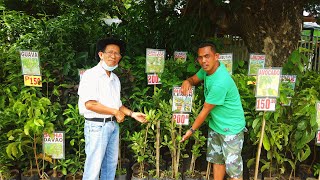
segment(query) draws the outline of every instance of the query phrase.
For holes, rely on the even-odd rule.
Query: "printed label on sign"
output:
[[[173,114],[173,118],[175,121],[177,125],[189,125],[189,114]]]
[[[275,111],[276,99],[274,98],[257,98],[256,101],[256,111]]]
[[[27,86],[42,87],[42,77],[40,76],[36,76],[24,75],[24,85]]]
[[[161,82],[161,80],[158,75],[159,74],[149,74],[147,75],[148,85],[161,84],[160,80]]]
[[[64,159],[65,157],[65,145],[64,132],[62,131],[58,132],[55,132],[51,135],[47,134],[49,133],[44,133],[43,136],[43,152],[44,152],[48,155],[49,155],[54,159]]]

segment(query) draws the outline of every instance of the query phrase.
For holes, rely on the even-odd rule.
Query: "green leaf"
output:
[[[39,119],[35,119],[34,122],[35,125],[37,126],[44,127],[44,124],[43,120]]]
[[[263,138],[263,145],[265,149],[265,150],[269,151],[270,149],[270,142],[268,136],[267,138],[267,134],[265,134]]]
[[[9,136],[8,140],[14,140],[15,139],[14,136],[10,135],[12,136]]]
[[[248,169],[249,168],[254,164],[256,159],[254,158],[250,158],[252,159],[248,160],[247,165]]]
[[[310,156],[311,152],[310,148],[307,144],[304,149],[305,150],[302,150],[300,151],[301,155],[300,162],[304,161]]]
[[[261,172],[264,172],[265,170],[270,168],[270,162],[268,162],[261,167]]]
[[[255,119],[252,124],[252,128],[255,129],[255,128],[260,121],[259,119]]]
[[[75,119],[73,118],[68,118],[64,121],[64,125],[66,125]]]

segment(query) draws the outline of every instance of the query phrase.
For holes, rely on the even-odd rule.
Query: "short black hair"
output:
[[[109,37],[107,38],[101,39],[97,41],[96,48],[95,59],[100,61],[99,52],[103,52],[105,49],[107,45],[112,44],[118,45],[120,49],[120,53],[123,57],[124,56],[126,47],[126,43],[120,39],[118,39],[113,37]]]
[[[216,54],[217,52],[216,44],[214,42],[210,41],[203,41],[198,45],[198,49],[205,47],[210,46],[213,52],[214,51]]]

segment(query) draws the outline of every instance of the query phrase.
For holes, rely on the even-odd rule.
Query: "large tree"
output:
[[[265,53],[267,58],[266,66],[282,66],[286,61],[291,52],[296,49],[299,41],[302,24],[303,12],[304,9],[312,10],[314,15],[317,12],[316,9],[320,3],[319,1],[305,0],[232,0],[228,1],[214,0],[188,0],[188,2],[184,13],[187,15],[192,15],[202,19],[210,18],[212,27],[214,27],[211,32],[204,35],[209,37],[216,33],[226,33],[236,35],[240,35],[244,40],[250,52],[259,53]]]

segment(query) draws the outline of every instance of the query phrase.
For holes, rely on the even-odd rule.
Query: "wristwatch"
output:
[[[196,131],[193,129],[192,129],[192,126],[189,130],[193,133],[192,134]]]

